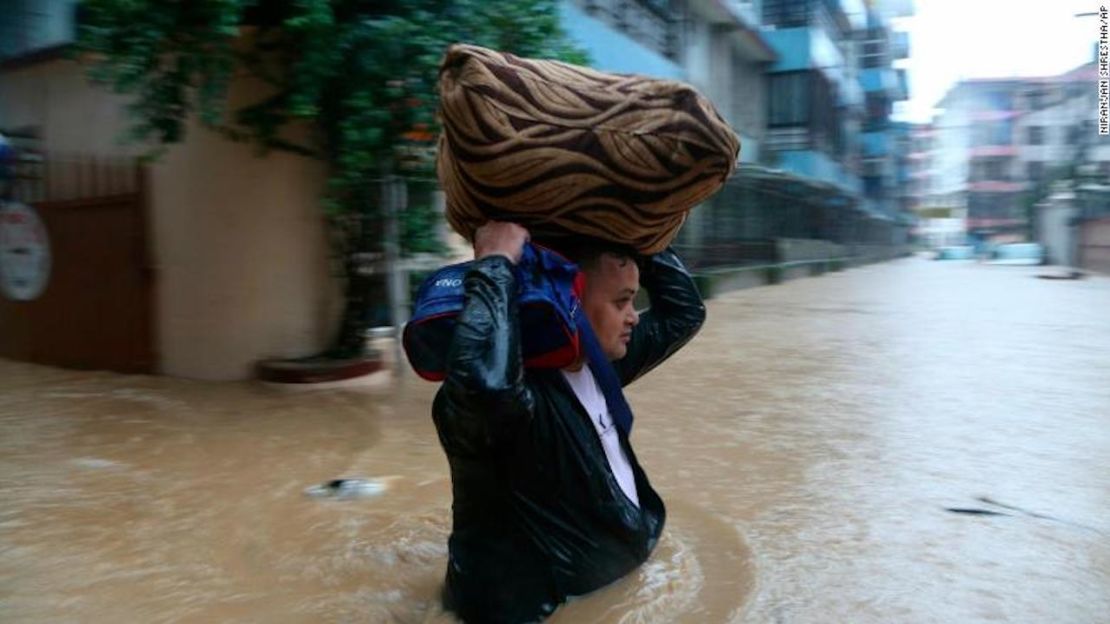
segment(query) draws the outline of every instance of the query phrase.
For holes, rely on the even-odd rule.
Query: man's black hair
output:
[[[553,249],[577,264],[584,271],[589,271],[595,269],[601,257],[610,255],[622,260],[632,261],[638,265],[642,263],[642,257],[630,246],[598,239],[576,237],[553,240],[536,240],[537,243]]]

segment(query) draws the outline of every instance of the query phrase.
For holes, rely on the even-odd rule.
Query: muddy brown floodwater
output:
[[[803,622],[1110,622],[1110,277],[1064,282],[1032,279],[1039,269],[905,260],[730,294],[711,301],[707,326],[691,345],[628,391],[638,419],[634,440],[638,455],[670,509],[669,523],[656,553],[638,572],[557,612],[551,622]],[[436,603],[445,564],[450,500],[447,466],[428,414],[435,387],[412,376],[383,386],[293,391],[251,383],[212,383],[60,370],[0,360],[0,622],[449,622]],[[385,489],[377,496],[348,500],[306,498],[304,489],[335,477],[364,477]]]

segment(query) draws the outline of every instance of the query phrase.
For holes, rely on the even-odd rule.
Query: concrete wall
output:
[[[230,142],[191,123],[185,143],[170,148],[150,169],[150,236],[156,267],[156,321],[159,368],[164,374],[201,379],[237,379],[251,376],[253,365],[259,358],[309,355],[325,346],[331,338],[341,306],[339,287],[329,271],[327,242],[318,199],[324,184],[324,170],[319,164],[302,157],[278,152],[259,159],[251,147]],[[121,145],[118,140],[127,124],[121,99],[87,83],[79,64],[59,59],[0,74],[0,119],[6,127],[39,126],[45,151],[105,155],[138,154],[140,147]],[[255,98],[260,89],[240,82],[233,95],[236,102]]]
[[[761,146],[765,139],[768,114],[767,78],[763,64],[748,62],[734,53],[732,57],[733,80],[733,111],[732,116],[735,121],[735,127],[742,138],[741,161],[747,163],[762,162]]]
[[[1037,230],[1039,242],[1044,246],[1047,264],[1074,266],[1076,262],[1077,229],[1071,223],[1072,219],[1078,215],[1078,210],[1074,203],[1074,196],[1070,193],[1057,193],[1046,201],[1038,205],[1037,215],[1038,219]]]
[[[726,32],[716,28],[710,28],[709,63],[709,84],[696,86],[711,99],[720,113],[732,127],[737,127],[736,110],[734,106],[734,86],[732,60],[732,42]]]
[[[1080,240],[1079,261],[1082,268],[1110,275],[1110,216],[1101,219],[1088,221],[1080,225]]]
[[[847,252],[844,246],[826,240],[776,238],[777,257],[780,262],[792,262],[822,260],[843,258]]]
[[[759,147],[766,135],[767,103],[765,65],[751,61],[736,49],[733,32],[727,28],[716,27],[696,9],[692,8],[684,26],[682,60],[688,82],[709,98],[741,138],[741,161],[753,163],[758,161]]]

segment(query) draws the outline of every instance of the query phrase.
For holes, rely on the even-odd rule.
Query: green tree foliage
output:
[[[83,0],[77,50],[90,62],[90,76],[131,97],[132,137],[161,146],[181,141],[190,116],[233,139],[253,143],[263,152],[273,149],[289,150],[326,161],[329,172],[328,191],[322,202],[335,229],[341,259],[352,249],[367,251],[377,233],[377,182],[383,174],[405,172],[417,177],[432,177],[438,65],[448,44],[466,42],[534,57],[559,58],[583,64],[587,59],[567,42],[559,26],[558,0]],[[403,252],[434,251],[435,239],[428,235],[436,218],[428,201],[412,203],[402,217]],[[233,109],[229,105],[229,87],[244,74],[269,86],[266,96]],[[353,265],[343,262],[348,275]]]
[[[396,169],[408,143],[425,141],[435,129],[437,67],[448,44],[467,42],[521,54],[585,62],[585,57],[568,44],[559,27],[557,0],[276,0],[256,2],[248,0],[84,0],[78,50],[92,55],[91,76],[134,98],[130,108],[135,120],[133,137],[165,144],[182,141],[186,119],[195,112],[203,123],[239,140],[250,141],[265,149],[288,149],[328,161],[331,173],[327,206],[334,212],[358,211],[369,180]],[[233,73],[242,69],[271,86],[269,97],[234,110],[227,110],[228,89]],[[287,137],[298,122],[312,122],[315,132],[309,144],[298,144]],[[430,163],[426,158],[420,163],[406,162],[428,173]]]

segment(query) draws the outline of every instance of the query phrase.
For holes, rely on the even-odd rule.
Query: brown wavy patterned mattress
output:
[[[734,169],[740,141],[708,100],[683,83],[631,75],[610,74],[555,61],[525,59],[468,44],[449,47],[438,78],[443,126],[436,167],[447,198],[447,219],[455,230],[471,241],[474,230],[489,219],[515,221],[529,228],[537,239],[582,235],[629,245],[644,253],[654,253],[666,247],[677,232],[690,209],[716,192]]]

